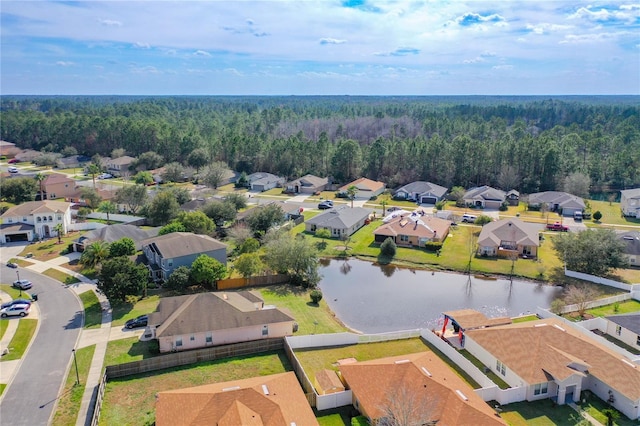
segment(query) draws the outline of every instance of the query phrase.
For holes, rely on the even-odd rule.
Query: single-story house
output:
[[[114,224],[89,231],[73,241],[73,247],[75,252],[83,252],[86,247],[96,241],[103,241],[109,243],[119,240],[125,237],[129,237],[134,241],[136,250],[141,250],[143,241],[158,235],[159,228],[155,228],[143,229],[135,225],[123,224]]]
[[[640,218],[640,188],[621,190],[621,210],[623,215],[630,217]]]
[[[537,251],[540,244],[539,235],[541,225],[533,223],[524,222],[516,218],[504,219],[488,223],[483,226],[478,239],[478,247],[477,254],[483,256],[494,256],[509,257],[514,254],[519,256],[528,257],[537,257]]]
[[[47,200],[26,202],[9,208],[5,213],[0,216],[2,223],[0,226],[0,242],[5,243],[19,241],[31,241],[38,239],[53,237],[59,235],[55,228],[58,225],[62,225],[62,233],[67,234],[71,221],[71,204],[66,202]]]
[[[539,320],[465,331],[465,349],[512,387],[525,389],[525,401],[552,398],[558,405],[580,401],[582,390],[589,390],[631,419],[638,419],[640,415],[640,368],[620,353],[601,345],[586,334],[578,330],[572,325],[555,318]]]
[[[435,204],[443,199],[448,189],[439,185],[423,181],[416,181],[403,186],[396,190],[393,195],[393,199],[414,201],[420,204]]]
[[[383,182],[375,181],[362,177],[352,182],[340,187],[338,191],[339,196],[348,197],[348,190],[351,186],[355,186],[358,189],[355,195],[355,199],[363,199],[368,200],[375,196],[381,195],[385,190],[385,185]]]
[[[617,234],[619,239],[625,244],[625,248],[623,254],[628,260],[630,265],[633,266],[640,267],[640,231],[628,231],[624,232],[618,232]]]
[[[295,180],[289,182],[285,184],[285,192],[293,194],[312,194],[324,191],[328,184],[328,178],[322,178],[309,174],[308,174]]]
[[[632,313],[607,316],[605,318],[607,322],[606,333],[611,336],[640,351],[640,312],[634,312]]]
[[[126,173],[135,174],[134,172],[129,170],[130,166],[137,160],[133,157],[128,156],[124,156],[115,158],[109,158],[106,162],[106,172],[114,176],[119,177]]]
[[[82,155],[73,155],[66,157],[60,158],[56,160],[56,168],[62,169],[83,168],[85,163],[91,162],[91,157],[86,156]]]
[[[155,424],[159,426],[186,426],[202,424],[224,426],[253,425],[276,426],[315,426],[319,424],[293,371],[276,374],[210,384],[194,387],[159,392],[156,397]]]
[[[42,198],[47,199],[66,198],[76,193],[76,181],[63,174],[57,173],[52,173],[45,176],[45,178],[42,182],[42,188],[44,193]]]
[[[585,208],[585,204],[582,198],[565,192],[555,191],[546,191],[529,195],[528,202],[529,206],[539,208],[541,205],[546,204],[549,211],[561,213],[564,216],[572,217],[576,212],[583,213]]]
[[[411,419],[415,424],[470,425],[502,425],[506,424],[496,412],[479,395],[433,352],[429,351],[341,365],[338,368],[344,382],[352,392],[353,406],[373,425],[380,423],[387,424],[384,419],[393,414],[400,415],[397,411],[411,407]]]
[[[226,250],[227,246],[221,242],[209,236],[184,232],[176,232],[147,239],[141,242],[143,252],[146,258],[145,262],[150,271],[151,278],[155,281],[166,281],[174,270],[181,266],[190,266],[197,257],[204,254],[213,258],[226,265],[227,259]]]
[[[506,195],[506,199],[507,203],[511,206],[518,206],[519,204],[520,194],[517,190],[513,189],[509,191],[508,191]]]
[[[451,225],[450,221],[427,215],[414,212],[414,213],[398,217],[378,227],[374,232],[375,243],[381,243],[390,237],[399,246],[405,246],[424,247],[427,242],[443,242],[448,234]]]
[[[155,312],[149,315],[147,330],[145,330],[145,338],[158,339],[160,353],[180,351],[271,338],[278,338],[292,335],[297,326],[293,317],[279,309],[269,306],[265,307],[262,299],[255,293],[247,291],[238,292],[211,292],[162,298]]]
[[[285,178],[274,175],[270,173],[262,172],[257,172],[251,174],[247,176],[250,190],[263,192],[277,187],[281,187],[285,182]]]
[[[15,144],[7,141],[1,140],[0,141],[0,155],[4,156],[11,157],[18,153],[21,149],[17,148]]]
[[[361,207],[350,208],[347,206],[339,206],[325,211],[325,212],[311,218],[305,222],[305,231],[314,233],[319,229],[325,228],[330,230],[332,237],[338,238],[350,236],[366,224],[372,211]]]
[[[506,199],[506,194],[504,191],[484,185],[485,186],[476,187],[469,189],[463,196],[463,200],[466,205],[481,208],[485,208],[498,209]]]

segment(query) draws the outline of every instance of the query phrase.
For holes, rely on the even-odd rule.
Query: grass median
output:
[[[90,329],[95,328],[100,328],[102,323],[102,308],[100,303],[96,295],[91,289],[80,294],[79,297],[83,304],[85,316],[84,328]]]
[[[67,285],[74,284],[81,281],[75,277],[53,268],[49,268],[43,272],[43,274],[63,283]]]
[[[86,384],[88,375],[95,350],[95,345],[76,350],[76,357],[78,370],[79,384],[76,384],[76,374],[75,365],[73,359],[61,395],[58,399],[57,403],[57,407],[52,425],[72,425],[76,423]]]
[[[19,321],[16,332],[8,345],[9,353],[1,358],[1,361],[8,361],[22,358],[28,346],[32,339],[38,324],[38,320],[34,319],[21,318],[20,320],[12,319],[12,321]]]

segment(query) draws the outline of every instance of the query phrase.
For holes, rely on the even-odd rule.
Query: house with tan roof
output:
[[[76,181],[63,174],[57,173],[51,173],[46,176],[42,183],[42,188],[44,193],[42,198],[51,200],[59,198],[66,198],[76,194]]]
[[[254,425],[259,426],[317,426],[318,423],[294,372],[283,373],[225,382],[217,383],[188,388],[160,392],[157,394],[155,424],[159,426],[184,426],[208,424],[222,426]]]
[[[255,293],[247,291],[239,292],[212,292],[162,298],[155,312],[151,313],[148,318],[148,326],[145,332],[145,338],[157,339],[161,353],[171,352],[273,338],[279,338],[292,335],[297,326],[293,317],[283,311],[272,306],[265,306],[263,300]]]
[[[560,405],[580,400],[582,391],[589,390],[633,420],[640,417],[640,366],[620,354],[600,344],[583,333],[555,318],[546,319],[465,331],[465,348],[486,366],[491,369],[512,387],[525,387],[525,400],[530,401],[551,398]]]
[[[341,196],[346,197],[348,196],[348,187],[354,186],[358,189],[355,195],[355,199],[363,199],[368,200],[375,196],[381,195],[385,190],[385,184],[381,182],[362,177],[339,188],[337,193]]]
[[[146,265],[149,269],[151,278],[156,281],[166,281],[174,270],[181,266],[186,266],[190,267],[197,257],[204,254],[213,258],[226,265],[227,257],[225,244],[209,236],[184,232],[176,232],[151,238],[141,242]]]
[[[46,200],[44,201],[34,201],[28,202],[9,208],[5,213],[0,216],[2,223],[0,226],[0,241],[3,243],[19,241],[32,241],[38,238],[47,238],[59,235],[55,229],[58,224],[62,224],[63,234],[67,233],[71,222],[71,204],[66,202]]]
[[[448,366],[431,351],[354,363],[339,366],[340,373],[347,387],[352,391],[353,405],[363,415],[369,419],[370,425],[393,419],[393,414],[398,414],[398,406],[406,408],[410,406],[412,420],[417,420],[416,424],[431,424],[436,421],[438,425],[502,425],[506,424],[494,410],[465,382]]]
[[[413,247],[424,247],[427,242],[443,242],[447,236],[451,225],[450,221],[420,213],[415,212],[413,213],[399,216],[384,224],[377,228],[374,232],[374,238],[376,243],[381,243],[390,237],[398,246]]]
[[[120,177],[125,173],[130,173],[129,167],[137,160],[133,157],[128,156],[124,156],[115,158],[110,158],[106,159],[105,164],[106,168],[106,172],[114,176]]]
[[[631,217],[640,218],[640,188],[633,188],[635,189],[620,190],[621,196],[620,204],[622,213],[624,216]]]
[[[491,256],[510,257],[514,255],[526,257],[537,257],[537,252],[539,245],[539,233],[542,225],[532,223],[527,223],[515,218],[504,219],[489,223],[484,225],[478,238],[478,245],[477,254],[481,256]]]
[[[284,192],[292,194],[312,194],[324,191],[328,184],[328,178],[321,178],[314,175],[308,174],[295,180],[286,183],[284,187]]]

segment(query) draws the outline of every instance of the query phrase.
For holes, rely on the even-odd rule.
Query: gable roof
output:
[[[385,187],[385,184],[382,182],[376,181],[363,177],[358,179],[339,188],[339,192],[346,192],[350,186],[356,186],[359,191],[370,191],[374,192],[381,189]]]
[[[319,425],[294,373],[287,372],[270,375],[168,391],[158,393],[156,404],[156,425],[161,426],[213,425],[226,426],[246,425],[251,426],[264,426]]]
[[[501,241],[511,241],[523,246],[539,246],[539,233],[540,225],[524,222],[516,218],[504,219],[489,223],[484,225],[478,238],[478,245],[488,247],[500,245]]]
[[[136,246],[136,249],[140,249],[142,245],[142,241],[158,235],[159,228],[143,229],[137,226],[128,224],[115,224],[88,231],[75,241],[86,243],[99,240],[109,243],[119,240],[124,237],[132,238]]]
[[[128,156],[125,155],[120,157],[109,159],[107,161],[108,166],[119,166],[126,165],[130,164],[136,160],[134,157]]]
[[[517,375],[530,384],[541,383],[549,381],[548,373],[556,379],[562,380],[574,374],[584,374],[575,368],[578,363],[588,367],[588,374],[592,375],[632,400],[637,402],[640,398],[640,370],[630,361],[569,326],[554,318],[467,331],[464,335],[473,340],[503,363]]]
[[[360,221],[367,218],[371,214],[371,210],[360,207],[349,208],[348,206],[340,206],[328,210],[306,221],[306,223],[322,227],[333,229],[348,229]]]
[[[400,187],[393,193],[395,194],[401,191],[408,193],[414,193],[423,194],[428,193],[440,198],[445,195],[448,189],[439,185],[430,182],[422,181],[416,181]]]
[[[339,367],[340,372],[359,403],[371,418],[378,419],[385,415],[384,408],[391,403],[390,399],[410,399],[417,411],[412,415],[426,418],[425,420],[438,420],[438,425],[505,425],[504,421],[474,392],[472,388],[459,377],[440,359],[432,352],[417,353],[343,365]]]
[[[275,175],[270,173],[262,172],[256,172],[247,176],[248,181],[253,184],[255,183],[262,184],[266,184],[274,182],[279,182],[284,180],[284,178]]]
[[[75,180],[70,178],[67,176],[63,174],[57,173],[53,173],[46,175],[46,176],[43,182],[43,185],[52,185],[62,183],[71,183],[75,186]]]
[[[185,232],[174,232],[168,234],[152,238],[142,241],[142,246],[153,246],[153,250],[157,252],[164,258],[176,258],[189,255],[208,252],[222,249],[226,249],[227,245],[213,238],[206,235],[196,234]]]
[[[640,199],[640,186],[639,188],[635,188],[631,189],[623,190],[620,191],[622,195],[629,199]]]
[[[636,313],[615,315],[604,317],[608,320],[636,334],[640,335],[640,312],[634,312]]]
[[[155,311],[149,315],[149,324],[157,325],[156,337],[181,335],[211,331],[222,330],[293,321],[291,316],[276,308],[260,309],[261,303],[247,297],[239,292],[210,292],[190,295],[162,298]]]
[[[510,324],[512,323],[511,318],[507,317],[488,318],[482,313],[472,309],[463,309],[444,312],[442,313],[454,321],[464,330],[469,330],[479,328]]]
[[[629,231],[625,232],[617,232],[618,237],[625,245],[624,253],[630,255],[640,255],[640,231]]]
[[[422,216],[414,212],[410,215],[406,215],[395,218],[379,227],[374,231],[374,235],[379,235],[395,237],[399,235],[404,235],[415,236],[425,238],[433,238],[436,236],[445,236],[449,231],[451,225],[450,221],[432,216]]]
[[[497,189],[484,185],[485,186],[475,187],[470,189],[464,194],[463,199],[468,201],[469,199],[476,200],[504,201],[507,194],[504,191]]]
[[[546,191],[544,192],[535,193],[529,195],[529,204],[538,204],[542,203],[555,204],[562,208],[585,208],[585,204],[582,198],[565,192],[555,191]]]
[[[288,185],[294,185],[298,183],[303,186],[308,187],[316,187],[326,185],[328,182],[328,178],[322,178],[311,174],[307,174],[299,178],[288,183]]]
[[[11,207],[3,214],[0,217],[26,216],[30,215],[48,213],[64,213],[70,209],[71,203],[59,201],[45,200],[43,201],[33,201],[27,202]]]

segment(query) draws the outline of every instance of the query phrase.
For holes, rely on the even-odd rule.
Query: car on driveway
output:
[[[110,179],[114,176],[108,173],[103,173],[98,176],[98,179]]]
[[[0,304],[0,309],[3,309],[14,305],[25,304],[31,305],[31,301],[26,299],[21,299],[15,299],[5,303],[4,302],[1,306]]]
[[[13,158],[9,160],[8,163],[9,164],[14,164],[19,162],[19,160],[17,158]]]
[[[10,268],[18,268],[18,265],[15,263],[11,262],[7,262],[6,266]]]
[[[17,280],[13,282],[12,286],[15,288],[22,290],[27,290],[31,288],[32,288],[32,283],[28,280],[20,279],[22,280]]]
[[[18,168],[17,168],[14,166],[9,166],[7,170],[9,171],[7,172],[14,174],[19,172]]]
[[[29,314],[31,306],[30,304],[17,304],[1,309],[0,312],[0,317],[5,318],[11,316],[18,316],[23,317]]]
[[[148,316],[146,315],[141,315],[133,319],[128,320],[125,324],[125,328],[130,329],[144,327],[146,327],[148,323]]]
[[[330,200],[326,200],[321,202],[318,204],[318,209],[322,210],[326,209],[330,209],[334,207],[333,203],[334,202]]]

